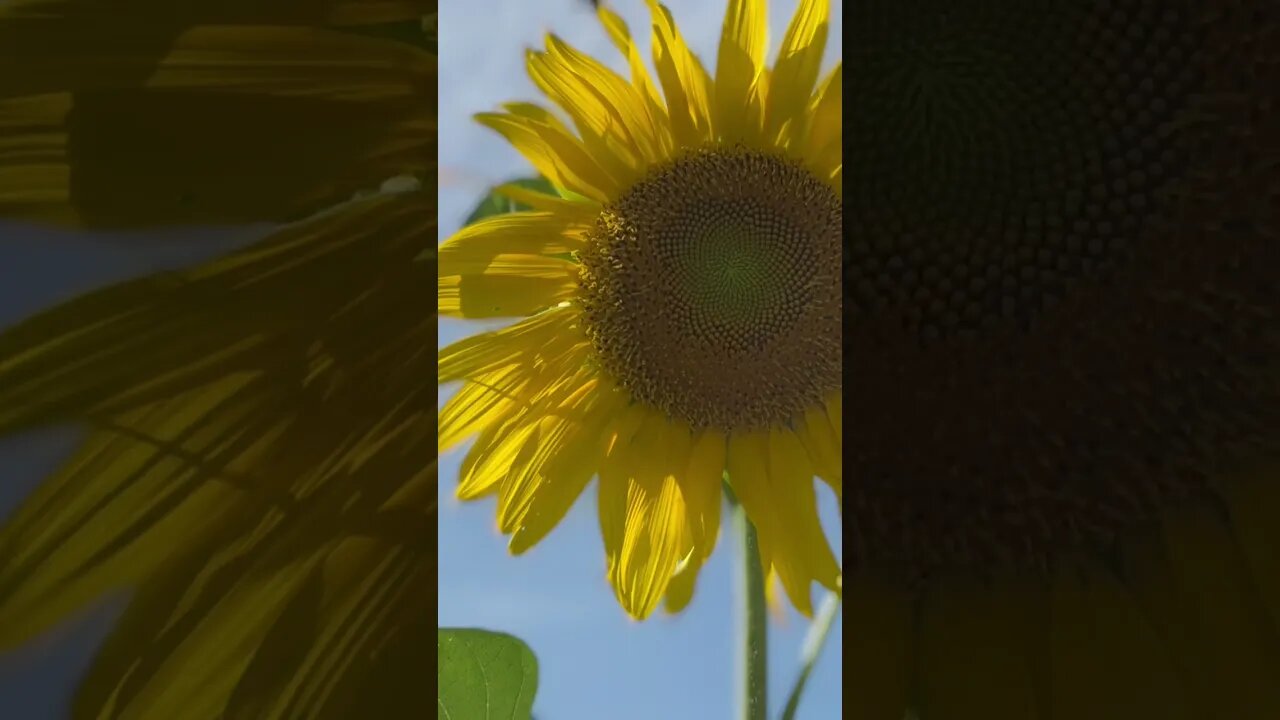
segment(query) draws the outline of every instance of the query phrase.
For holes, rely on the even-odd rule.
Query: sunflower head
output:
[[[817,474],[840,493],[839,398],[841,387],[841,93],[839,68],[819,82],[830,3],[801,1],[772,68],[766,64],[764,2],[729,2],[714,77],[688,48],[665,6],[651,1],[654,81],[620,17],[601,7],[601,23],[628,65],[627,79],[554,37],[526,58],[531,78],[565,116],[535,105],[515,102],[477,119],[504,136],[560,191],[557,196],[513,193],[534,210],[485,220],[447,239],[440,248],[441,311],[466,317],[513,316],[525,318],[509,328],[462,341],[441,351],[440,381],[464,380],[463,388],[441,410],[441,448],[478,434],[463,467],[459,496],[499,495],[499,524],[520,552],[553,528],[592,477],[600,478],[600,513],[611,581],[626,611],[645,617],[665,595],[672,610],[687,604],[698,569],[715,546],[724,472],[760,533],[763,559],[801,610],[808,611],[811,582],[835,588],[840,571],[818,522],[813,478]]]

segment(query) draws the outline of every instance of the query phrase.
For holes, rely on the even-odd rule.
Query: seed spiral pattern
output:
[[[762,429],[789,422],[840,385],[842,203],[832,190],[801,166],[783,159],[739,147],[697,150],[651,173],[604,210],[579,257],[581,298],[586,330],[603,365],[634,398],[694,427],[726,430]]]
[[[845,159],[847,203],[851,210],[844,260],[847,313],[846,510],[854,541],[853,567],[888,567],[915,577],[957,568],[1045,567],[1073,548],[1104,548],[1174,504],[1214,500],[1211,477],[1259,453],[1280,452],[1280,376],[1274,360],[1280,350],[1280,254],[1275,246],[1280,212],[1280,129],[1274,108],[1280,87],[1279,7],[1261,1],[1141,0],[1027,3],[1010,0],[869,0],[852,6]]]

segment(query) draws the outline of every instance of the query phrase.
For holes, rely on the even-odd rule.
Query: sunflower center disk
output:
[[[1089,0],[1034,7],[1016,0],[871,0],[855,4],[852,43],[860,52],[844,80],[854,98],[845,133],[846,192],[851,210],[846,278],[850,375],[841,386],[852,400],[845,451],[853,466],[845,493],[847,520],[858,530],[851,563],[918,577],[951,570],[1044,568],[1067,553],[1101,549],[1154,522],[1173,504],[1213,502],[1218,471],[1280,449],[1280,380],[1274,359],[1280,350],[1280,253],[1275,253],[1277,168],[1255,160],[1280,143],[1274,118],[1280,66],[1260,59],[1272,57],[1261,1],[1219,13],[1219,4]]]
[[[602,212],[581,256],[581,298],[587,330],[603,366],[637,399],[695,427],[727,430],[760,429],[788,422],[841,384],[841,201],[828,186],[797,165],[773,156],[738,149],[698,151],[653,172]]]

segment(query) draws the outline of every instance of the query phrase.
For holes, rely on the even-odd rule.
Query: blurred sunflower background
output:
[[[1270,0],[1088,0],[1036,3],[1013,0],[865,0],[851,4],[845,145],[847,205],[846,316],[849,475],[844,512],[853,534],[845,560],[846,621],[851,635],[845,701],[849,716],[899,720],[909,708],[915,718],[1270,720],[1280,716],[1280,375],[1280,252],[1280,6]]]
[[[435,73],[434,2],[357,2],[107,3],[20,0],[0,5],[0,425],[5,454],[0,533],[0,691],[4,717],[332,717],[428,713],[434,702],[418,671],[431,666],[434,598],[434,426],[426,381],[434,369],[427,341],[436,333],[428,283],[434,272]]]
[[[453,451],[442,458],[440,494],[440,624],[478,626],[515,634],[530,644],[539,657],[540,685],[535,711],[543,718],[600,716],[624,718],[731,718],[734,670],[726,661],[734,653],[733,543],[725,536],[700,576],[694,602],[678,616],[665,616],[661,610],[641,626],[628,622],[604,576],[594,482],[546,539],[517,558],[507,555],[506,540],[493,530],[491,509],[459,505],[453,496],[463,452]],[[453,235],[491,186],[532,175],[528,161],[471,116],[511,102],[546,103],[527,75],[523,48],[543,48],[547,31],[627,78],[630,72],[587,2],[557,3],[494,2],[442,10],[441,66],[440,239]],[[785,701],[807,624],[782,600],[784,619],[773,626],[770,651],[770,704],[775,714]],[[714,67],[724,14],[724,3],[668,2],[681,34],[710,69]],[[840,640],[838,624],[807,690],[798,717],[825,718],[839,715]],[[609,5],[625,20],[648,65],[651,22],[646,4],[638,1]],[[457,322],[442,318],[439,339],[442,347],[486,327],[501,327],[510,321]],[[775,49],[796,8],[793,3],[769,3],[770,49]],[[837,507],[830,493],[820,493],[820,517],[838,555],[841,534]],[[824,74],[839,59],[841,8],[837,2],[832,9],[823,67]],[[441,406],[456,388],[441,389]],[[465,72],[467,82],[450,82]]]

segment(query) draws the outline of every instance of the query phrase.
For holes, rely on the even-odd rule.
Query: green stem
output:
[[[808,631],[801,654],[802,664],[800,673],[790,694],[782,716],[782,720],[794,720],[802,694],[808,679],[834,624],[840,604],[840,597],[832,591],[824,599]]]
[[[767,612],[763,571],[755,528],[742,507],[726,484],[726,493],[729,498],[735,535],[740,539],[742,549],[738,591],[739,611],[742,621],[739,650],[741,661],[740,689],[742,701],[740,712],[740,720],[765,720],[767,711]]]

